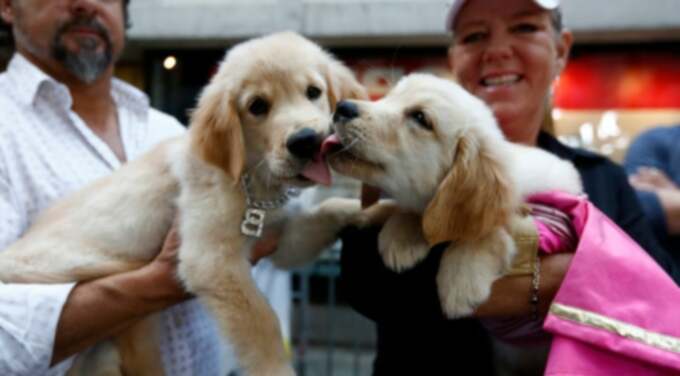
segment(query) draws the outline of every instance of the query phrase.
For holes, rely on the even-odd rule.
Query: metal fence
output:
[[[295,281],[293,289],[293,322],[292,331],[294,363],[299,376],[362,376],[371,374],[375,343],[375,335],[372,323],[338,300],[338,279],[340,274],[339,257],[339,245],[337,244],[315,263],[307,267],[295,271],[293,277]],[[315,299],[312,299],[312,291],[315,286]]]

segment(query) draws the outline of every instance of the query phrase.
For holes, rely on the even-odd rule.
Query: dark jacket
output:
[[[435,281],[443,246],[435,247],[424,261],[412,269],[398,274],[386,269],[377,251],[377,238],[378,228],[360,230],[348,227],[342,234],[343,246],[341,261],[341,288],[345,297],[356,310],[376,323],[378,343],[374,369],[374,375],[442,375],[469,374],[482,375],[493,374],[492,353],[489,337],[483,327],[475,319],[448,320],[444,318],[439,303]],[[538,146],[560,157],[571,161],[579,171],[590,200],[633,238],[672,275],[677,284],[680,279],[680,272],[672,263],[664,249],[659,246],[645,219],[635,195],[622,168],[605,158],[593,153],[567,147],[548,134],[542,133],[539,137]]]

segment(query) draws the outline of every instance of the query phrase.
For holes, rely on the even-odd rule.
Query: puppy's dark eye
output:
[[[269,102],[264,99],[260,97],[256,97],[251,103],[248,108],[248,110],[252,115],[256,116],[260,116],[266,114],[269,110],[270,107]]]
[[[317,99],[321,96],[322,92],[318,87],[312,85],[307,88],[306,93],[307,98],[313,101]]]
[[[409,117],[415,121],[418,125],[425,129],[429,130],[433,130],[433,129],[432,125],[427,117],[423,111],[419,110],[414,110],[408,113],[408,117]]]

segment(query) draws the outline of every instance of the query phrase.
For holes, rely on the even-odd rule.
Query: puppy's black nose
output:
[[[348,101],[340,101],[337,105],[335,113],[333,117],[333,122],[346,122],[355,118],[359,116],[359,111],[358,107],[355,103]]]
[[[289,137],[286,143],[286,146],[290,153],[299,158],[304,159],[312,159],[314,156],[320,149],[323,138],[322,136],[312,129],[308,128],[303,128],[303,129],[295,133]]]

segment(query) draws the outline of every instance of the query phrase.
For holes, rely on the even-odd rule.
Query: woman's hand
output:
[[[256,265],[261,258],[266,257],[272,254],[276,251],[281,235],[280,233],[273,233],[269,234],[265,234],[265,236],[256,242],[251,251],[249,259],[252,265]]]
[[[484,317],[529,316],[532,311],[531,301],[532,293],[532,276],[516,276],[504,277],[496,281],[492,286],[491,297],[475,311],[475,316]],[[573,256],[571,253],[562,253],[540,257],[540,282],[538,294],[538,312],[541,317],[546,315],[551,304],[566,274]]]

